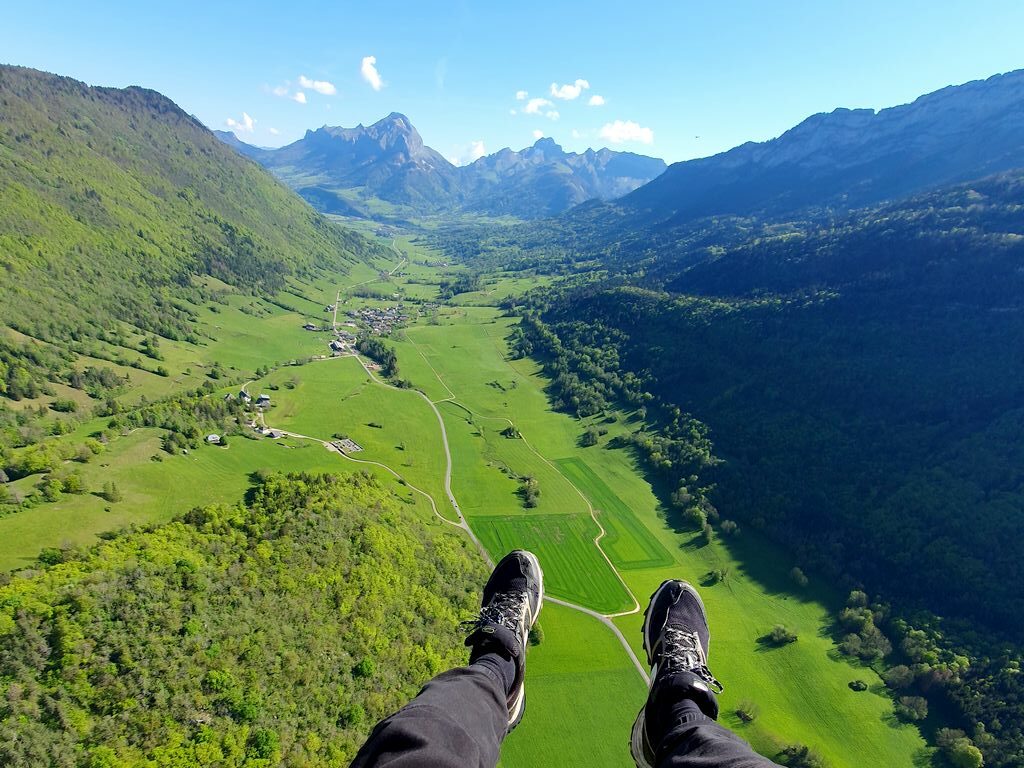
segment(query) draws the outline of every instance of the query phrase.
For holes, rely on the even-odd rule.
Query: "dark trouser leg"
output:
[[[778,765],[756,753],[746,742],[716,722],[718,711],[717,699],[701,680],[690,672],[679,672],[659,682],[645,709],[648,738],[656,748],[656,768],[768,768]]]
[[[428,682],[412,702],[377,725],[353,762],[351,768],[369,768],[375,766],[402,768],[433,766],[440,768],[494,768],[498,760],[500,746],[508,727],[507,687],[511,679],[507,670],[510,661],[492,653],[484,655],[468,666],[445,672]]]

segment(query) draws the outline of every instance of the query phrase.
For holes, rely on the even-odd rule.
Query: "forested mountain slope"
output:
[[[473,611],[479,597],[465,585],[483,583],[482,562],[451,529],[428,523],[363,474],[347,478],[299,475],[263,479],[247,505],[200,508],[163,527],[118,535],[85,552],[45,552],[49,565],[3,577],[0,593],[0,764],[29,766],[276,765],[346,766],[374,723],[414,695],[424,680],[465,658],[457,622]]]
[[[325,268],[338,269],[371,249],[362,238],[335,228],[253,162],[241,158],[167,98],[143,88],[93,88],[74,80],[19,67],[1,66],[0,71],[0,270],[0,322],[31,336],[76,345],[90,338],[119,336],[118,321],[167,338],[188,338],[191,333],[190,307],[183,300],[199,295],[196,277],[208,275],[255,292],[279,291],[289,274],[312,274]]]
[[[832,225],[792,223],[773,237],[757,236],[738,246],[696,250],[697,266],[651,262],[644,273],[612,277],[534,297],[521,344],[547,358],[555,397],[572,409],[600,410],[608,400],[646,401],[652,432],[639,431],[632,442],[690,499],[694,488],[715,484],[710,496],[722,517],[765,531],[793,552],[797,562],[850,587],[864,588],[892,606],[877,609],[873,620],[891,633],[893,654],[852,613],[838,624],[848,653],[910,665],[912,672],[900,684],[952,705],[964,724],[985,723],[985,754],[991,765],[1019,765],[1024,753],[1024,688],[1018,680],[1024,612],[1024,445],[1024,173],[1019,171],[926,195],[901,204],[858,211]],[[697,478],[687,448],[700,433],[687,413],[707,425],[719,464],[703,466]]]

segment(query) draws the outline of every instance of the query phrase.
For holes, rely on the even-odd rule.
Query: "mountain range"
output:
[[[673,164],[663,175],[620,200],[623,207],[657,219],[680,223],[709,216],[732,215],[784,216],[803,209],[849,209],[905,197],[928,190],[1024,165],[1024,69],[924,94],[912,103],[875,111],[871,109],[841,109],[811,116],[777,138],[761,143],[748,142],[719,155]]]
[[[556,215],[595,197],[606,201],[628,193],[661,174],[667,166],[662,160],[626,152],[589,149],[582,154],[566,152],[550,138],[539,139],[533,146],[517,151],[506,148],[464,166],[456,166],[426,144],[407,116],[395,112],[372,125],[352,128],[325,127],[307,131],[302,139],[276,150],[247,145],[230,132],[214,131],[223,141],[270,170],[323,212],[366,216],[376,209],[372,201],[383,201],[408,213],[433,214],[462,211],[531,218]]]

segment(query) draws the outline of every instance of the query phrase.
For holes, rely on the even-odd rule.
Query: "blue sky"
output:
[[[144,85],[165,93],[212,128],[227,128],[231,119],[242,139],[263,146],[286,144],[318,126],[368,124],[395,110],[407,114],[429,144],[451,158],[465,159],[505,147],[522,148],[544,134],[571,150],[608,146],[678,160],[714,154],[746,141],[772,138],[809,115],[842,106],[879,108],[904,103],[938,88],[1024,67],[1024,4],[1019,0],[909,1],[643,2],[395,2],[222,3],[66,2],[6,3],[0,15],[0,60],[69,75],[97,85]],[[379,83],[363,65],[372,56]]]

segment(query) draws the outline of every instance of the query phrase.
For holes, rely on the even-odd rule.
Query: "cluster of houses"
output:
[[[261,393],[255,399],[255,406],[258,408],[263,409],[270,406],[271,399],[269,395]],[[246,390],[240,390],[237,396],[238,399],[244,403],[249,404],[253,403],[253,398]],[[229,395],[225,397],[231,397]]]
[[[332,356],[339,356],[353,353],[357,338],[353,333],[342,330],[335,330],[335,338],[330,341],[328,346],[331,350]]]
[[[348,311],[348,316],[365,324],[372,333],[378,335],[389,335],[392,329],[397,325],[408,322],[412,317],[406,313],[402,304],[382,308],[366,307]]]

